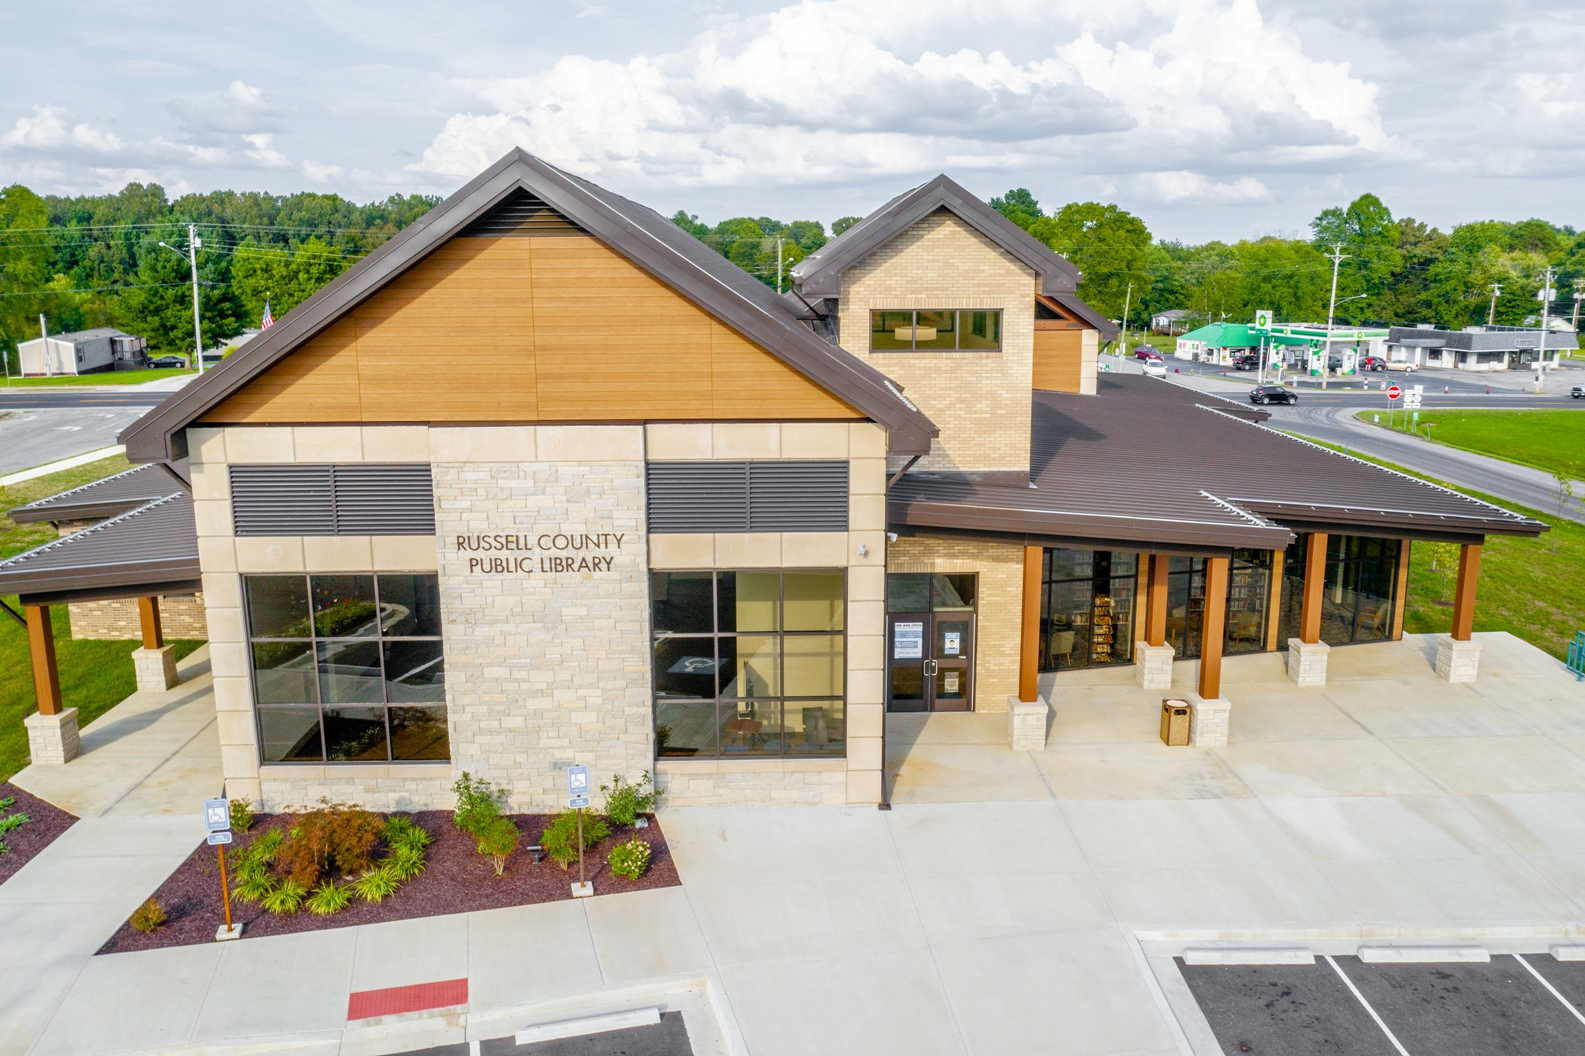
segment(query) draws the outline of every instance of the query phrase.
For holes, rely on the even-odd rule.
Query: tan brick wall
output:
[[[907,394],[942,430],[918,468],[1028,471],[1029,455],[1036,274],[950,213],[942,211],[924,219],[842,275],[840,322],[843,347],[902,384]],[[903,309],[1003,309],[1001,353],[870,353],[869,348],[870,310]]]
[[[141,638],[141,624],[136,598],[73,603],[69,605],[71,637],[75,639],[98,640],[128,640]],[[161,625],[165,638],[207,640],[208,632],[203,595],[199,594],[160,598]]]
[[[889,545],[887,573],[914,572],[955,573],[977,573],[973,708],[979,712],[1006,712],[1008,697],[1018,693],[1019,656],[1022,616],[1023,547],[1019,544],[921,537],[903,537]]]

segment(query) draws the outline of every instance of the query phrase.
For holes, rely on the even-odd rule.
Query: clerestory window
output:
[[[871,312],[871,352],[950,352],[954,351],[995,352],[1001,349],[1001,310],[887,310]]]

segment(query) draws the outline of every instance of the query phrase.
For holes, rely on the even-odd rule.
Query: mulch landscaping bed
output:
[[[288,916],[271,914],[258,905],[232,900],[233,921],[244,924],[243,939],[303,932],[571,899],[570,885],[577,880],[577,864],[566,871],[546,856],[537,865],[524,847],[537,844],[554,815],[508,815],[522,833],[521,846],[508,860],[504,876],[496,877],[491,860],[478,852],[473,838],[455,828],[450,811],[426,811],[406,815],[435,838],[426,851],[426,870],[379,903],[369,903],[355,897],[345,909],[326,917],[303,910]],[[106,954],[214,942],[216,929],[224,923],[215,848],[201,844],[153,895],[167,915],[166,925],[147,935],[125,924],[96,952]],[[649,828],[629,829],[612,825],[612,836],[585,852],[586,873],[599,895],[677,886],[681,883],[658,822],[651,814]],[[604,859],[612,846],[636,835],[651,846],[650,868],[637,882],[611,875]],[[290,828],[297,814],[259,815],[250,832],[237,835],[228,853],[228,875],[232,856],[271,828]]]
[[[0,811],[0,815],[10,817],[20,812],[27,814],[31,820],[8,832],[0,834],[0,841],[9,849],[0,854],[0,884],[9,879],[25,864],[77,821],[77,817],[46,802],[7,782],[0,782],[0,801],[15,798],[14,804]]]

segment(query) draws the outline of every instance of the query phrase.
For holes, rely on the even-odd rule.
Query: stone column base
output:
[[[36,765],[63,765],[78,756],[80,752],[80,739],[78,725],[78,708],[68,708],[58,714],[47,716],[36,713],[29,715],[24,721],[28,736],[31,762]]]
[[[167,645],[158,649],[138,648],[132,654],[138,691],[164,691],[177,686],[178,680],[174,645]]]
[[[1289,679],[1299,686],[1317,686],[1325,684],[1327,664],[1330,647],[1324,643],[1305,643],[1296,638],[1289,638],[1287,668]]]
[[[1025,702],[1011,695],[1008,699],[1008,730],[1010,747],[1014,751],[1039,751],[1045,748],[1047,741],[1047,725],[1049,706],[1043,697],[1037,696],[1034,702]]]
[[[1477,678],[1481,646],[1478,642],[1453,640],[1449,635],[1440,635],[1437,640],[1436,672],[1438,676],[1452,683],[1473,683]]]
[[[1139,640],[1135,645],[1136,670],[1135,675],[1137,684],[1144,689],[1170,689],[1172,678],[1172,666],[1175,655],[1173,647],[1169,645],[1153,646]]]
[[[1189,693],[1187,698],[1191,706],[1190,746],[1206,748],[1227,746],[1231,703],[1224,698],[1206,699],[1195,693]]]

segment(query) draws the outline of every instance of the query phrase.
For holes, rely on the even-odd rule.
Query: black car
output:
[[[166,355],[149,359],[149,366],[153,369],[184,368],[188,365],[183,358],[175,355]]]
[[[1359,361],[1359,369],[1378,372],[1387,370],[1387,365],[1385,361],[1379,357],[1373,356],[1364,356]]]
[[[1263,385],[1254,387],[1250,392],[1250,401],[1255,404],[1263,404],[1278,403],[1292,405],[1297,403],[1297,393],[1280,386],[1270,385]]]
[[[1234,356],[1231,364],[1235,370],[1242,371],[1257,370],[1260,364],[1260,355],[1256,353],[1245,353]]]

